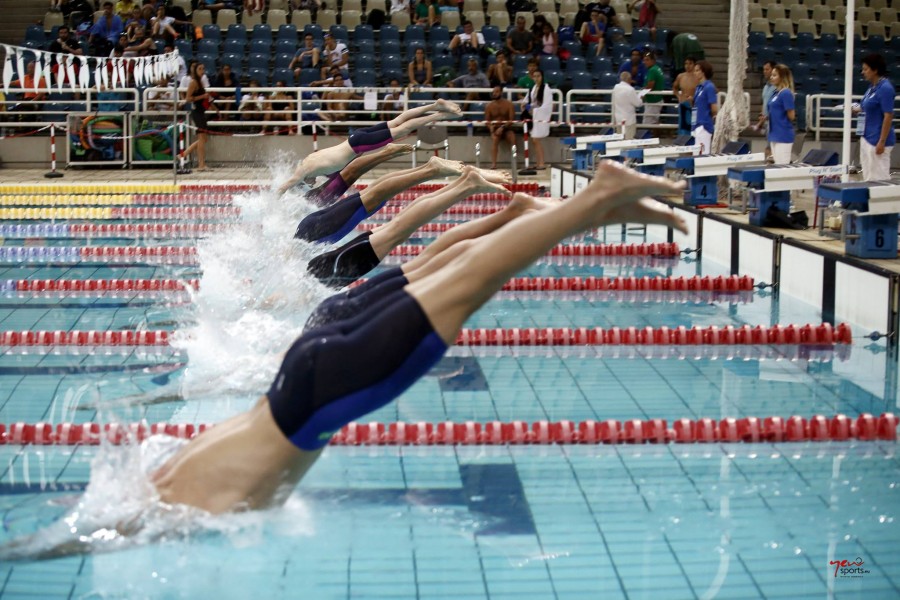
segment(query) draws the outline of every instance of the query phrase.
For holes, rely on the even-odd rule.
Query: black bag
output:
[[[800,230],[807,229],[809,220],[806,211],[800,211],[789,214],[778,209],[775,205],[769,207],[763,225],[765,227],[783,228]]]
[[[386,19],[386,15],[384,11],[379,9],[373,9],[368,12],[366,23],[371,26],[375,30],[380,30],[384,23]]]

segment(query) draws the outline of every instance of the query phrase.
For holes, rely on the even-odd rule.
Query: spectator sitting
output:
[[[538,60],[532,57],[527,64],[527,73],[517,80],[517,87],[530,90],[534,83],[534,76],[538,69]]]
[[[103,3],[103,13],[90,30],[90,36],[89,41],[93,54],[99,56],[103,56],[108,55],[112,48],[115,46],[124,30],[124,26],[121,18],[117,15],[113,14],[113,3],[108,0]]]
[[[146,23],[149,28],[152,20],[156,13],[156,9],[155,5],[149,3],[145,3],[141,8],[141,19]]]
[[[315,19],[319,8],[322,8],[322,2],[319,0],[292,0],[291,4],[292,10],[309,10],[314,21]]]
[[[512,67],[507,60],[506,53],[501,51],[496,56],[497,62],[489,66],[487,73],[487,78],[492,86],[506,87],[512,84],[513,80],[513,71]]]
[[[616,11],[610,4],[610,0],[598,0],[597,2],[593,2],[586,5],[584,13],[585,15],[589,15],[594,9],[598,10],[605,19],[607,26],[613,26],[620,27],[620,25]]]
[[[169,77],[162,77],[154,83],[154,88],[147,92],[147,110],[151,111],[170,112],[173,110],[173,104],[174,92],[172,88],[172,79]]]
[[[450,51],[459,56],[466,54],[478,54],[483,49],[485,42],[485,38],[481,32],[474,33],[474,26],[471,21],[466,20],[463,25],[463,32],[455,35],[452,39],[448,47]]]
[[[497,168],[497,160],[500,142],[504,141],[514,147],[516,141],[514,129],[515,111],[513,103],[508,99],[503,97],[501,86],[495,86],[491,92],[492,101],[486,106],[484,117],[492,137],[492,163],[491,168]]]
[[[174,81],[179,82],[181,81],[183,77],[187,74],[188,68],[184,58],[180,53],[178,56],[178,71],[175,75]],[[168,42],[164,47],[163,54],[169,54],[174,52],[174,45],[172,42]]]
[[[237,88],[239,85],[239,81],[234,75],[230,65],[224,64],[219,71],[214,81],[213,87],[220,88]],[[233,90],[225,92],[218,92],[213,94],[216,100],[216,103],[220,111],[230,112],[234,110],[236,97],[235,92]],[[230,116],[226,115],[225,119],[230,121]]]
[[[238,109],[241,121],[259,121],[263,120],[262,108],[265,97],[263,93],[259,91],[259,82],[254,79],[250,81],[248,88],[243,91],[240,103]]]
[[[526,21],[525,16],[516,16],[515,29],[507,33],[506,40],[506,47],[512,55],[522,55],[531,54],[533,49],[533,37],[530,31],[525,29]]]
[[[293,69],[295,79],[299,79],[301,74],[301,70],[305,68],[315,68],[319,66],[320,58],[320,50],[314,46],[314,38],[312,34],[305,34],[304,39],[304,45],[298,49],[289,66],[289,69]]]
[[[139,4],[134,0],[118,0],[115,5],[114,11],[123,21],[130,18],[132,15],[134,8],[140,8]]]
[[[543,28],[545,23],[547,23],[546,18],[541,14],[536,14],[534,17],[534,21],[531,28],[531,32],[533,40],[533,45],[534,53],[539,54],[542,47]]]
[[[604,17],[599,10],[595,9],[590,12],[590,20],[585,22],[582,26],[579,35],[580,40],[583,45],[587,46],[592,43],[596,43],[596,55],[600,56],[603,51],[605,43],[606,22]]]
[[[635,48],[631,53],[630,61],[623,62],[618,72],[621,73],[625,71],[629,72],[631,76],[631,84],[637,87],[643,87],[647,69],[643,62],[641,52]]]
[[[343,75],[346,67],[349,61],[349,51],[346,45],[342,42],[338,42],[331,33],[324,33],[325,45],[322,52],[323,58],[323,65],[321,71],[321,75],[324,80],[327,73],[331,72],[331,69],[336,67],[340,69]]]
[[[459,12],[459,5],[453,0],[438,0],[437,7],[438,13],[442,14],[446,12]]]
[[[430,8],[428,0],[418,0],[413,9],[412,15],[413,23],[420,26],[427,27],[431,25],[431,21]]]
[[[146,29],[148,25],[148,22],[142,18],[141,8],[136,6],[135,6],[129,18],[125,22],[125,29],[124,31],[126,35],[131,36],[136,28]]]
[[[408,75],[410,85],[431,86],[433,78],[432,62],[426,58],[425,50],[420,47],[415,49],[415,55],[413,59],[408,65]]]
[[[655,40],[656,32],[656,17],[661,12],[654,0],[639,0],[627,6],[629,11],[639,10],[638,23],[638,27],[647,28],[650,30],[651,38]]]
[[[327,121],[340,121],[347,120],[347,112],[349,109],[349,102],[352,100],[362,100],[363,97],[346,88],[342,75],[338,71],[331,81],[331,89],[322,95],[323,106],[317,113],[320,119]]]
[[[57,34],[57,38],[51,43],[48,49],[50,53],[59,54],[66,54],[83,55],[83,51],[78,44],[76,40],[72,37],[68,26],[63,25],[59,27]]]
[[[397,13],[410,12],[410,8],[411,9],[409,0],[391,0],[390,13],[391,14]]]
[[[479,70],[479,64],[476,58],[472,57],[468,59],[467,68],[467,73],[460,76],[450,82],[448,87],[475,88],[490,88],[490,83],[484,73]],[[480,95],[478,92],[469,92],[464,99],[468,102],[477,101]]]
[[[277,90],[270,95],[268,101],[268,109],[263,120],[267,122],[274,121],[278,122],[295,121],[294,116],[296,105],[296,101],[289,95],[285,89],[285,83],[282,79],[276,82]],[[293,129],[289,126],[281,130],[279,134],[288,134]],[[268,131],[268,125],[263,125],[262,132],[264,133]]]
[[[381,120],[385,121],[389,121],[403,111],[404,92],[398,79],[392,78],[389,83],[390,90],[385,96],[382,102],[382,107]]]
[[[153,40],[145,36],[145,29],[138,27],[133,32],[133,36],[122,36],[127,40],[123,52],[123,57],[136,57],[147,56],[156,52],[156,46]]]
[[[198,9],[203,9],[212,11],[216,11],[223,9],[228,9],[232,8],[233,4],[229,1],[205,0],[201,0],[201,4],[198,5]]]
[[[152,34],[154,38],[166,37],[168,39],[177,39],[179,36],[178,32],[175,30],[174,25],[183,23],[178,21],[173,17],[166,15],[166,10],[164,5],[160,5],[157,9],[156,16],[151,20]]]
[[[34,76],[36,67],[34,60],[27,63],[25,70],[25,75],[19,79],[10,82],[10,87],[17,86],[25,91],[22,94],[22,99],[18,104],[13,107],[13,111],[38,111],[42,110],[41,102],[47,98],[47,93],[38,91],[38,90],[47,88],[46,81],[42,76],[38,81]]]
[[[343,87],[352,87],[352,82],[348,77],[344,77],[342,71],[337,67],[333,67],[330,71],[329,76],[323,79],[315,81],[310,84],[310,87],[332,87],[335,80],[338,76],[340,76]]]
[[[550,23],[545,21],[542,27],[541,44],[541,55],[555,56],[558,48],[558,41],[557,34]]]
[[[613,88],[611,101],[613,114],[612,119],[617,131],[623,134],[625,139],[633,139],[636,132],[636,109],[642,105],[642,101],[631,83],[631,74],[627,70],[619,73],[620,82]]]

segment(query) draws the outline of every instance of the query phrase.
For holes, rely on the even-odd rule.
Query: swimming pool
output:
[[[283,509],[213,518],[158,541],[106,553],[44,561],[0,563],[0,597],[58,597],[561,598],[796,598],[800,597],[889,598],[900,594],[896,442],[843,442],[628,445],[331,446]],[[312,249],[285,241],[296,213],[254,193],[234,199],[243,211],[243,222],[198,244],[203,271],[199,292],[3,293],[0,300],[1,330],[178,329],[172,346],[79,348],[5,347],[0,360],[0,423],[136,421],[211,424],[250,406],[278,367],[278,354],[301,329],[312,305],[329,291],[296,275]],[[662,352],[649,346],[454,347],[437,367],[399,399],[369,417],[382,423],[662,419],[879,413],[892,411],[898,398],[874,364],[884,363],[884,342],[871,342],[857,325],[849,354],[768,346],[752,354],[726,348],[707,354],[688,347]],[[723,326],[819,323],[822,315],[802,301],[757,290],[749,295],[645,293],[503,292],[469,320],[470,328]],[[78,446],[0,446],[0,510],[4,525],[1,541],[36,531],[68,513],[92,476],[90,464],[128,450]],[[527,277],[727,276],[729,268],[708,259],[620,257],[552,257],[526,270]],[[72,261],[69,265],[56,261],[1,265],[0,280],[190,279],[201,276],[196,265]],[[597,237],[608,244],[665,242],[660,232],[615,227]],[[85,239],[7,238],[6,246],[83,246]],[[94,238],[91,245],[172,245],[172,239]]]

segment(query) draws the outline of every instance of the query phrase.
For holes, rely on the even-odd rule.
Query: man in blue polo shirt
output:
[[[864,118],[864,127],[860,143],[860,155],[863,177],[867,181],[890,179],[891,152],[896,142],[896,137],[892,122],[894,106],[895,90],[891,83],[886,77],[886,60],[879,54],[869,54],[863,59],[862,76],[871,84],[860,103]]]
[[[717,90],[710,80],[713,75],[713,67],[707,60],[701,60],[695,64],[695,74],[699,82],[695,91],[691,123],[693,128],[692,133],[696,143],[701,145],[701,154],[709,154],[714,130],[714,121],[718,111],[717,96]]]
[[[626,71],[630,73],[632,84],[636,87],[642,88],[645,84],[645,77],[647,72],[647,68],[642,59],[642,52],[638,49],[634,49],[631,53],[630,61],[624,62],[619,69],[619,74]]]

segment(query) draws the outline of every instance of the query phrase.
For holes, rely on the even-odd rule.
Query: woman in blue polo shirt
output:
[[[768,139],[775,164],[787,164],[791,162],[792,149],[795,135],[794,130],[795,113],[793,80],[791,70],[784,64],[777,64],[772,70],[770,81],[776,90],[770,99],[767,108],[769,123],[769,132]]]
[[[718,112],[717,91],[714,85],[710,80],[713,75],[712,65],[706,59],[696,62],[695,69],[695,75],[699,82],[695,90],[691,123],[693,127],[692,133],[696,143],[701,145],[700,154],[709,154],[714,130],[714,120]]]
[[[867,181],[890,179],[891,152],[896,141],[892,120],[894,107],[895,89],[886,77],[886,60],[879,54],[870,54],[863,58],[862,75],[871,84],[860,103],[864,118],[863,132],[860,142],[860,155],[863,177]]]

